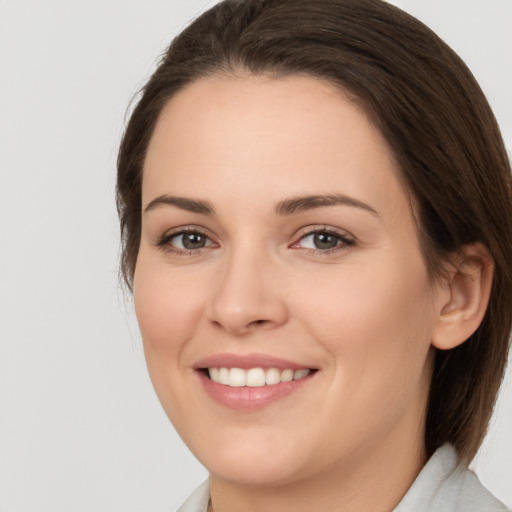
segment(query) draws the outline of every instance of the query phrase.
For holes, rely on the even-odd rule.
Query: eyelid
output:
[[[314,253],[329,253],[329,252],[347,248],[356,244],[356,238],[348,232],[344,230],[326,225],[317,225],[315,226],[309,226],[300,230],[298,234],[294,237],[295,241],[290,246],[290,248],[301,249],[307,250]],[[334,247],[329,249],[319,249],[303,248],[298,245],[301,241],[308,237],[318,233],[325,233],[336,237],[343,243],[338,244]]]
[[[314,253],[319,253],[326,254],[336,251],[345,249],[356,244],[356,238],[345,230],[326,225],[314,225],[301,228],[294,237],[294,242],[288,246],[293,249],[302,249]],[[214,238],[207,229],[194,225],[186,225],[184,226],[179,226],[167,231],[157,239],[154,245],[161,249],[172,253],[190,255],[219,246],[218,242]],[[326,249],[300,247],[300,242],[306,238],[318,233],[324,233],[336,237],[340,242],[336,246]],[[175,238],[188,233],[197,233],[205,237],[210,244],[196,249],[184,249],[172,246],[170,242]]]
[[[155,243],[156,246],[161,249],[170,252],[178,254],[188,254],[186,255],[194,254],[205,249],[218,246],[218,244],[207,230],[198,226],[192,225],[187,225],[185,226],[180,226],[167,231],[163,235],[159,237]],[[187,234],[188,233],[197,233],[205,237],[212,244],[207,246],[195,249],[182,249],[177,247],[173,247],[170,242],[175,238],[181,235]]]

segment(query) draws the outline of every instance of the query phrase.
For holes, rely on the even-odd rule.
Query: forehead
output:
[[[145,204],[155,196],[165,193],[194,197],[206,195],[210,201],[231,195],[232,201],[259,196],[263,200],[277,200],[284,195],[337,192],[403,208],[406,195],[399,181],[397,166],[390,150],[382,135],[369,120],[364,111],[336,86],[307,76],[289,76],[282,78],[249,75],[238,77],[214,76],[201,79],[186,87],[170,100],[161,113],[149,145],[144,167],[143,200]]]

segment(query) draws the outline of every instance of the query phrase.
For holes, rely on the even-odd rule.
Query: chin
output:
[[[296,479],[298,467],[296,459],[287,462],[276,460],[272,456],[265,459],[260,456],[257,460],[239,460],[222,460],[208,466],[207,467],[211,475],[239,485],[261,487],[284,485]]]
[[[232,442],[236,437],[235,433],[229,441],[214,443],[213,436],[209,438],[212,444],[208,446],[191,446],[192,450],[201,463],[207,468],[210,473],[224,480],[243,485],[254,486],[263,486],[285,484],[297,478],[302,465],[296,449],[291,446],[283,445],[283,436],[277,444],[261,436],[240,436],[238,441]]]

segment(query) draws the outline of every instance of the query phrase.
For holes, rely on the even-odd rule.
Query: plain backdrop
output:
[[[206,477],[206,472],[191,456],[169,424],[150,386],[130,299],[119,290],[117,273],[118,231],[114,200],[115,159],[129,101],[152,71],[159,56],[176,33],[213,1],[201,0],[0,0],[0,512],[171,511]],[[508,0],[396,0],[398,4],[427,23],[460,53],[476,75],[494,108],[509,148],[512,144],[512,2]],[[482,481],[510,507],[512,503],[512,379],[509,373],[490,432],[474,466]]]

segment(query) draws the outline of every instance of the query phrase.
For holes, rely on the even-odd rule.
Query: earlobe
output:
[[[482,321],[488,304],[492,285],[494,269],[494,261],[487,247],[481,243],[474,243],[464,247],[457,256],[457,264],[452,264],[447,277],[441,286],[443,293],[440,294],[441,300],[439,305],[438,320],[432,336],[432,345],[441,350],[449,350],[463,343],[474,333]]]

